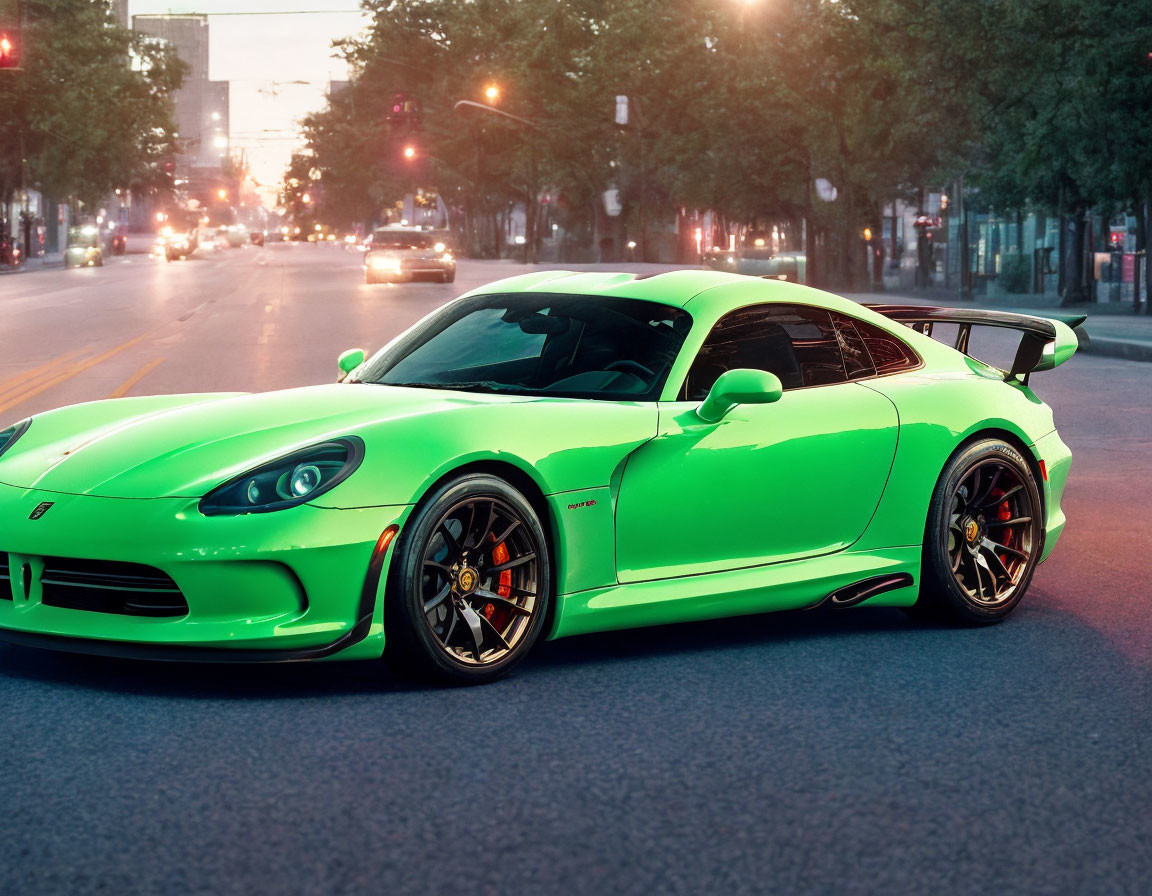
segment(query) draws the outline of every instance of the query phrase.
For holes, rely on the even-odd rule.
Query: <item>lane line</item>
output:
[[[72,365],[58,375],[33,385],[30,389],[19,391],[13,397],[5,396],[0,398],[0,414],[29,400],[34,397],[138,344],[143,341],[152,337],[153,333],[148,331],[101,354]]]
[[[90,350],[90,346],[74,350],[49,361],[35,368],[29,369],[0,382],[0,398],[24,383],[37,378],[44,374],[77,357],[86,351]]]
[[[127,392],[143,379],[146,376],[164,362],[165,358],[161,357],[155,359],[144,366],[108,395],[108,398],[120,398],[125,396]]]

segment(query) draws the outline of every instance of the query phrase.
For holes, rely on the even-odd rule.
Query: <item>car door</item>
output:
[[[616,513],[618,577],[624,583],[727,570],[830,553],[844,549],[860,538],[880,501],[896,450],[899,416],[890,400],[852,379],[873,373],[865,346],[853,330],[838,325],[826,310],[807,306],[768,304],[736,310],[719,320],[700,349],[677,401],[660,403],[659,434],[629,457],[621,482]],[[780,400],[770,404],[737,406],[717,423],[704,423],[695,411],[720,373],[737,368],[763,369],[778,375],[785,389]]]

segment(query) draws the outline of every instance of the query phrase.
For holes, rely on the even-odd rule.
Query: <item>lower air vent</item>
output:
[[[55,558],[44,558],[44,567],[41,578],[43,604],[63,608],[122,615],[152,617],[177,617],[188,613],[187,603],[175,582],[162,571],[148,566],[133,563]]]
[[[0,552],[0,599],[13,600],[13,596],[11,588],[11,584],[9,562],[9,555],[5,552]]]

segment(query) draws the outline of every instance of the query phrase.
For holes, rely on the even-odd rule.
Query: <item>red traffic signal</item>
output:
[[[0,68],[18,68],[20,59],[20,49],[18,35],[10,31],[0,31]]]

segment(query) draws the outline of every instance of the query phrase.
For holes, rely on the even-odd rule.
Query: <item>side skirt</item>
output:
[[[912,606],[917,598],[922,547],[918,545],[861,552],[841,552],[830,555],[723,572],[625,584],[561,595],[551,638],[595,632],[786,610],[817,607],[835,592],[879,576],[909,576],[911,583],[879,592],[855,605],[882,606]]]

